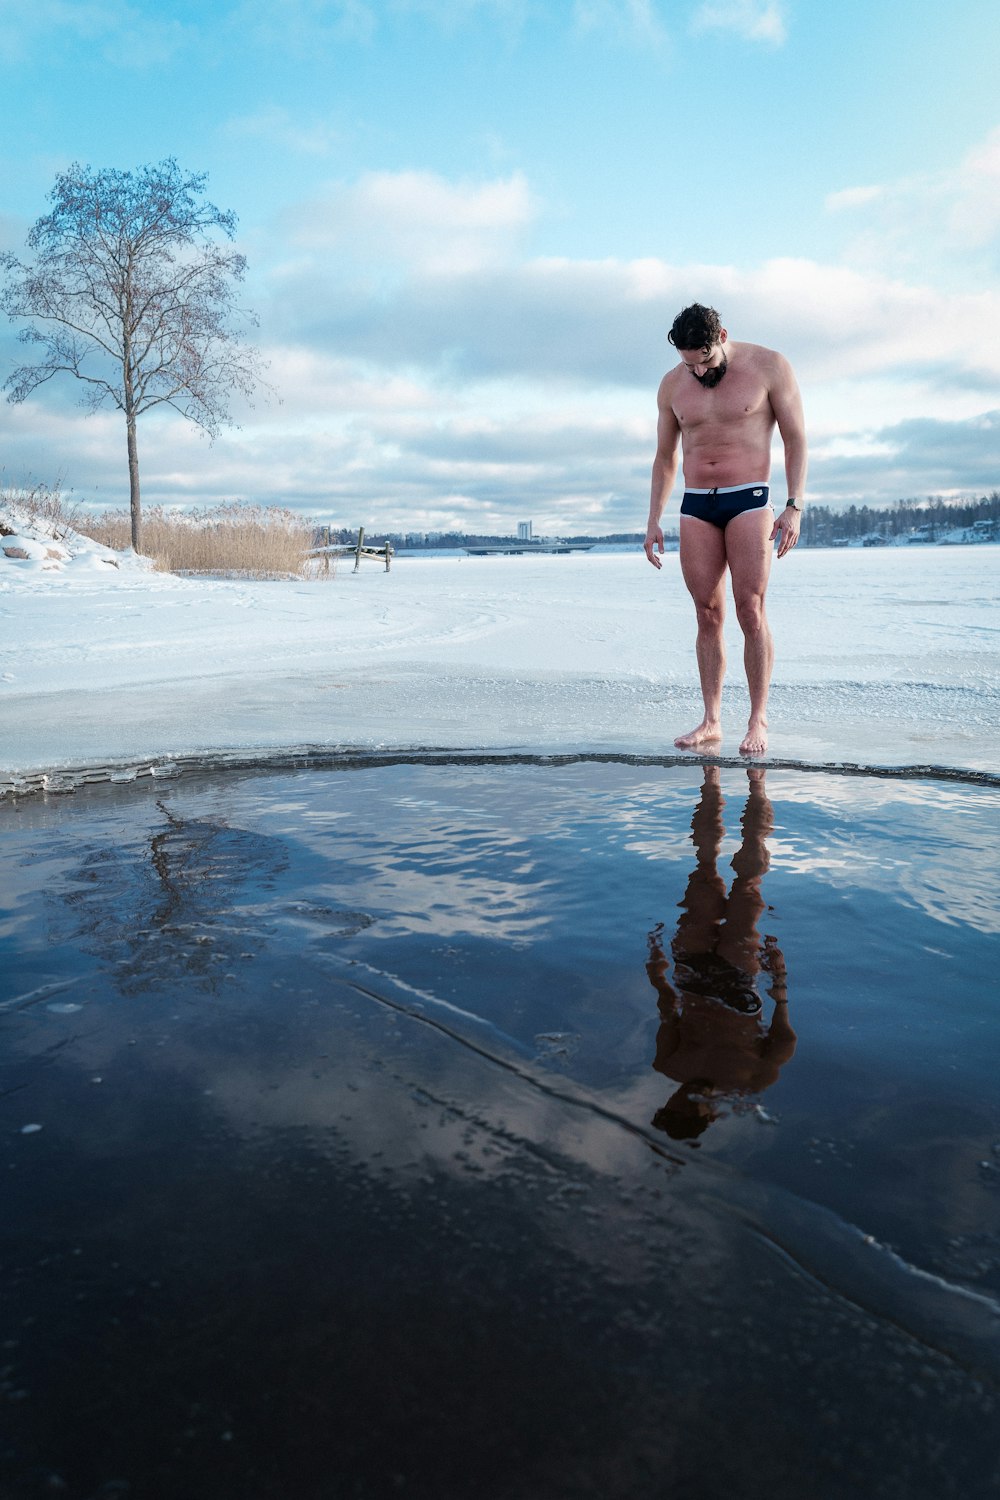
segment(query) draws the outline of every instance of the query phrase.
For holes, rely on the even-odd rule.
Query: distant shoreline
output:
[[[863,538],[840,541],[802,541],[801,545],[811,551],[830,551],[857,550],[883,547],[898,550],[907,550],[912,547],[970,547],[1000,544],[1000,536],[987,535],[970,537],[946,535],[939,538],[909,537],[882,539]],[[409,546],[402,544],[394,545],[395,556],[469,557],[476,543],[450,543],[446,544],[432,544]],[[639,534],[634,541],[610,541],[600,537],[587,539],[566,539],[569,547],[604,555],[642,549],[644,536]],[[667,552],[676,552],[679,548],[678,534],[664,534],[664,547]],[[522,555],[552,555],[539,548],[524,548]],[[517,549],[517,539],[509,539],[507,545],[512,553]],[[502,542],[495,546],[495,551],[505,550]]]
[[[802,514],[800,546],[829,548],[925,545],[961,545],[1000,542],[1000,490],[966,501],[930,500],[924,503],[902,500],[889,507],[853,506],[837,511],[819,502],[807,503]],[[508,535],[449,532],[368,532],[368,542],[382,547],[388,541],[396,552],[445,551],[514,545],[518,539]],[[643,547],[645,531],[592,534],[557,534],[533,537],[533,542],[560,543],[566,547],[613,548]],[[673,509],[665,519],[670,529],[663,537],[668,550],[676,550],[679,543]],[[336,541],[353,541],[354,533],[338,531]],[[334,527],[324,527],[332,541]]]

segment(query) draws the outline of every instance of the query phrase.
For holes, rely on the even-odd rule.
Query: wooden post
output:
[[[354,570],[355,574],[359,571],[362,554],[362,550],[364,538],[364,527],[359,527],[355,566]]]
[[[385,545],[385,571],[389,573],[390,569],[391,550],[388,538]]]

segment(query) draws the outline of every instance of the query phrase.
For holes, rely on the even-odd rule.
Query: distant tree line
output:
[[[842,546],[867,539],[889,542],[915,535],[933,542],[941,533],[975,529],[1000,541],[1000,491],[994,490],[990,495],[961,502],[934,496],[922,501],[903,499],[888,507],[855,506],[839,511],[820,505],[807,504],[803,510],[801,540],[805,546]],[[509,541],[512,534],[434,533],[419,540],[411,533],[366,531],[366,541],[377,547],[389,542],[398,550],[441,549],[461,549],[469,545],[500,544]],[[644,531],[597,534],[565,536],[564,541],[642,546]],[[349,546],[357,541],[357,528],[322,527],[317,533],[317,544],[327,541]]]
[[[843,510],[834,510],[822,505],[805,505],[802,518],[801,540],[805,545],[836,546],[871,538],[888,542],[920,534],[932,542],[941,533],[976,527],[1000,537],[1000,491],[994,490],[990,495],[964,501],[946,500],[940,497],[930,497],[923,501],[900,499],[891,507],[852,506]]]

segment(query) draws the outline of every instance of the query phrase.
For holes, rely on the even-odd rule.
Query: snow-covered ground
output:
[[[58,786],[77,768],[111,767],[120,775],[179,757],[309,746],[358,751],[434,748],[535,753],[583,752],[673,755],[673,738],[699,719],[693,613],[674,553],[657,574],[638,550],[534,557],[399,556],[387,575],[377,562],[340,562],[332,580],[306,583],[184,578],[150,572],[140,559],[91,546],[64,558],[45,556],[45,539],[2,537],[3,553],[38,550],[28,557],[0,556],[0,791],[36,783],[43,772]],[[798,550],[774,566],[768,604],[778,650],[770,717],[772,760],[888,766],[930,765],[996,772],[1000,761],[1000,620],[996,608],[999,547]],[[748,716],[739,630],[729,611],[730,667],[722,757],[734,757]]]

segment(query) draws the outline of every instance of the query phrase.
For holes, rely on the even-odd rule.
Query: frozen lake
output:
[[[345,563],[329,583],[206,581],[145,574],[23,575],[8,567],[0,581],[0,613],[5,651],[0,693],[0,788],[73,782],[80,767],[126,775],[193,761],[310,749],[331,755],[444,748],[467,751],[674,756],[672,739],[699,719],[692,608],[673,553],[656,574],[640,552],[596,552],[566,556],[477,558],[402,556],[388,575],[372,562],[356,576]],[[768,604],[778,650],[770,713],[772,762],[900,767],[922,765],[995,773],[1000,759],[1000,624],[997,611],[998,547],[915,547],[860,550],[799,550],[774,565]],[[734,757],[748,716],[738,626],[729,612],[730,667],[721,758]]]
[[[528,558],[408,557],[315,584],[182,579],[93,565],[50,575],[13,563],[0,575],[0,1138],[5,1142],[3,1430],[0,1487],[5,1495],[210,1500],[328,1500],[332,1494],[448,1500],[631,1500],[672,1490],[762,1499],[979,1500],[1000,1487],[1000,1120],[995,1083],[1000,677],[996,547],[794,553],[775,566],[768,602],[778,648],[767,768],[737,762],[747,711],[738,628],[731,617],[725,743],[707,764],[671,746],[699,717],[692,610],[673,554],[658,575],[637,551]]]

